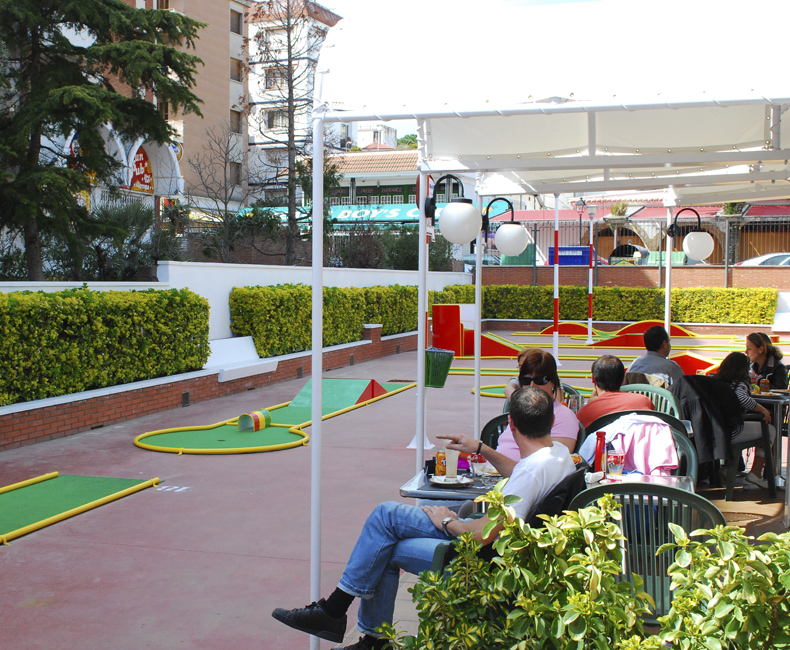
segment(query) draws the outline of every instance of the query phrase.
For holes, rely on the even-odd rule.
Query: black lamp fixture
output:
[[[693,260],[703,260],[710,256],[714,248],[714,241],[712,236],[701,227],[701,218],[697,210],[691,207],[687,207],[680,210],[675,216],[673,223],[666,229],[667,235],[674,238],[680,236],[681,232],[680,228],[677,224],[678,218],[683,212],[689,211],[694,213],[697,218],[697,227],[687,234],[683,241],[683,250],[687,257]]]
[[[505,223],[498,228],[495,235],[495,244],[497,248],[502,254],[513,257],[520,255],[526,249],[528,242],[528,235],[526,229],[520,224],[515,222],[515,211],[512,202],[506,198],[502,197],[496,197],[489,202],[486,208],[483,218],[485,238],[489,228],[489,216],[492,205],[497,201],[503,201],[507,204],[510,211],[511,217],[510,221]]]
[[[450,181],[454,180],[458,183],[460,196],[451,200],[442,210],[440,218],[440,233],[450,242],[461,246],[475,239],[482,226],[482,217],[471,199],[463,197],[463,185],[460,179],[449,174],[440,177],[434,185],[434,194],[425,201],[425,215],[433,223],[435,218],[436,210],[436,190],[443,181],[447,180],[447,194],[452,195]]]

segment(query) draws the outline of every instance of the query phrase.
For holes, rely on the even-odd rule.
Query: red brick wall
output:
[[[190,404],[229,395],[309,374],[311,370],[311,356],[308,351],[304,356],[280,361],[276,371],[220,383],[216,374],[87,399],[78,399],[72,402],[0,415],[0,451],[69,435],[180,407],[186,393]],[[363,339],[372,343],[325,352],[323,359],[324,371],[415,349],[417,348],[417,334],[381,339],[381,327],[373,327],[364,329]]]
[[[723,266],[698,265],[690,267],[672,267],[672,287],[712,287],[773,288],[783,291],[790,291],[790,267],[729,267],[729,284],[725,283],[725,271]],[[598,286],[615,287],[654,287],[663,286],[666,270],[662,267],[660,277],[658,267],[627,266],[598,266]],[[533,268],[520,266],[485,266],[482,272],[482,284],[487,285],[513,284],[533,285]],[[588,286],[588,268],[579,266],[565,266],[559,268],[559,284],[566,286]],[[537,285],[546,286],[553,285],[554,272],[552,266],[538,266],[537,271]]]

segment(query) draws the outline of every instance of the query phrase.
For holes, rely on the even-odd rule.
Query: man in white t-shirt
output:
[[[343,641],[347,622],[346,612],[355,597],[361,598],[357,625],[364,635],[356,644],[346,647],[355,650],[377,650],[387,643],[374,630],[384,622],[391,624],[401,569],[416,574],[431,567],[434,551],[439,543],[453,539],[464,533],[470,533],[485,545],[492,543],[503,527],[500,523],[483,539],[482,530],[489,521],[487,517],[465,520],[444,506],[425,506],[421,508],[396,502],[389,502],[377,506],[364,525],[337,589],[327,598],[298,609],[274,609],[273,617],[293,628],[338,643]],[[520,496],[522,501],[511,504],[520,518],[528,519],[542,500],[564,478],[575,470],[567,447],[552,440],[553,401],[550,395],[537,387],[519,388],[511,397],[509,421],[521,453],[521,459],[517,462],[467,436],[456,434],[437,436],[450,441],[446,447],[469,453],[482,453],[507,480],[502,494]]]

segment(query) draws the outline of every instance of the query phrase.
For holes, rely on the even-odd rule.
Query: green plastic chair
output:
[[[652,416],[661,419],[671,427],[673,437],[678,457],[678,468],[671,471],[672,475],[691,477],[696,485],[699,471],[699,459],[693,442],[687,435],[685,425],[679,420],[671,415],[657,411],[642,410],[615,412],[602,416],[593,421],[587,429],[591,432],[595,432],[607,426],[621,417],[634,413],[640,415]]]
[[[649,397],[653,403],[655,410],[672,415],[677,418],[682,417],[682,408],[676,396],[668,390],[647,384],[628,384],[621,386],[620,391],[624,392],[641,394]]]
[[[490,448],[495,449],[497,445],[499,437],[508,424],[509,416],[506,412],[502,414],[498,415],[485,424],[481,432],[480,440]]]
[[[579,432],[577,436],[577,440],[573,452],[578,453],[582,445],[586,438],[586,432],[585,428],[581,422],[579,422]]]
[[[666,614],[671,607],[672,595],[667,570],[674,560],[674,553],[666,552],[657,556],[656,552],[661,545],[675,540],[667,524],[674,523],[680,526],[688,533],[700,528],[712,528],[717,525],[726,525],[725,517],[716,506],[702,496],[674,487],[644,483],[615,483],[595,486],[583,491],[571,501],[568,510],[577,510],[592,505],[605,494],[612,494],[622,507],[622,520],[612,522],[619,526],[625,537],[622,578],[630,580],[632,574],[640,575],[644,580],[644,590],[654,598],[656,609],[654,616],[645,616],[645,622],[655,624],[658,617]]]

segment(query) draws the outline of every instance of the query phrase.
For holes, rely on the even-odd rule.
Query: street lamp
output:
[[[588,282],[588,338],[585,344],[589,345],[593,344],[592,328],[593,312],[593,281],[595,260],[594,237],[594,217],[599,206],[585,204],[586,203],[582,197],[575,204],[575,208],[580,215],[586,210],[589,216],[589,259]]]
[[[671,240],[681,235],[681,230],[677,224],[678,218],[685,211],[693,212],[697,218],[697,227],[687,234],[683,242],[683,250],[687,257],[693,260],[703,260],[710,256],[714,249],[714,241],[712,235],[701,228],[701,217],[696,209],[689,207],[681,209],[675,216],[673,223],[666,228],[666,234],[669,239],[666,246],[667,256],[665,291],[665,311],[664,318],[666,331],[670,333],[671,309],[671,277],[673,244]],[[668,213],[668,220],[672,214]]]
[[[449,179],[447,183],[447,195],[451,194],[450,180],[456,181],[459,187],[460,197],[452,199],[442,210],[440,221],[440,231],[443,237],[454,244],[461,245],[471,242],[480,231],[482,224],[482,217],[470,198],[463,197],[463,185],[461,180],[450,174],[441,177],[434,185],[433,195],[426,201],[425,214],[427,218],[434,222],[436,210],[436,191],[443,180]]]
[[[528,234],[523,225],[516,223],[514,219],[515,213],[513,205],[511,201],[503,197],[496,197],[489,202],[485,212],[484,220],[485,224],[485,231],[487,236],[489,217],[491,206],[497,201],[504,201],[508,205],[511,215],[511,221],[505,223],[498,228],[495,235],[495,244],[498,250],[504,255],[514,257],[520,255],[526,248],[528,244]]]

